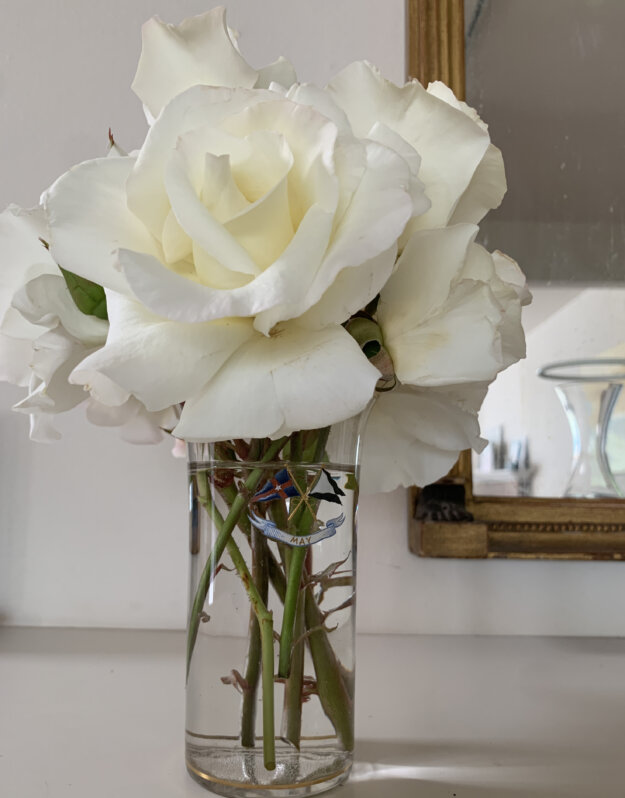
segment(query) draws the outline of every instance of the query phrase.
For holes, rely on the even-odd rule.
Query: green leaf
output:
[[[73,300],[77,307],[83,314],[97,317],[98,319],[108,320],[106,297],[104,290],[100,285],[77,275],[59,266]]]
[[[354,491],[358,489],[358,483],[356,479],[355,474],[348,472],[345,485],[345,490]]]

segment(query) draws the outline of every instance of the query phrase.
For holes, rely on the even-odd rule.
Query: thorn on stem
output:
[[[353,606],[354,598],[354,593],[350,597],[339,605],[331,609],[321,613],[322,615],[323,623],[333,613],[347,608]]]
[[[221,683],[232,685],[236,690],[242,694],[251,689],[250,685],[244,677],[234,668],[229,675],[221,677]]]

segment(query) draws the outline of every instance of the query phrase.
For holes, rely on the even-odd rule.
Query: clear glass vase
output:
[[[623,491],[611,464],[610,449],[617,449],[617,456],[623,449],[623,442],[613,435],[613,447],[608,446],[613,413],[619,398],[625,378],[625,360],[614,358],[596,358],[556,362],[546,365],[538,372],[539,376],[555,381],[554,386],[567,418],[572,439],[572,458],[570,472],[564,493],[564,497],[579,498],[609,498],[623,496]]]
[[[231,796],[299,796],[319,794],[345,781],[352,765],[353,742],[355,572],[356,568],[355,515],[358,494],[357,467],[360,418],[327,428],[296,433],[279,441],[260,440],[189,444],[190,506],[190,607],[188,631],[186,757],[188,771],[194,779],[215,793]]]

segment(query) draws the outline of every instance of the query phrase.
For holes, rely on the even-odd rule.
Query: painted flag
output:
[[[252,502],[265,502],[277,499],[284,499],[299,496],[300,492],[286,469],[282,469],[271,478],[265,484],[252,498]]]
[[[322,469],[321,475],[314,487],[314,491],[310,493],[310,497],[314,498],[340,504],[342,503],[339,497],[345,495],[338,485],[336,480],[326,469]]]

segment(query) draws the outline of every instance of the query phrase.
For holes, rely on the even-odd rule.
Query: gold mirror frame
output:
[[[448,476],[434,485],[409,491],[410,511],[409,545],[412,552],[424,557],[619,560],[625,559],[625,499],[592,499],[477,496],[473,495],[471,453],[465,451]],[[465,97],[464,38],[464,0],[407,0],[407,33],[408,73],[426,85],[432,80],[441,80],[449,85],[460,99]]]

